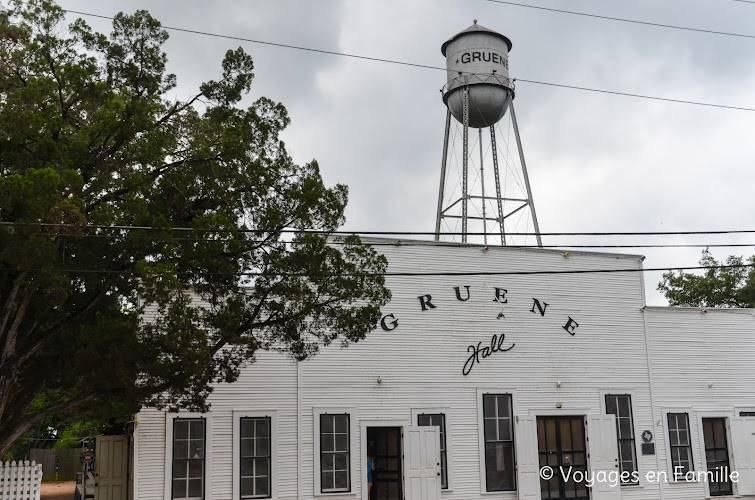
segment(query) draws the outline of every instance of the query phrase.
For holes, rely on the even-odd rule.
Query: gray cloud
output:
[[[687,32],[570,16],[474,0],[456,1],[342,0],[225,1],[209,3],[168,1],[158,2],[114,0],[95,4],[81,0],[65,0],[62,7],[108,13],[145,7],[167,25],[440,66],[444,65],[439,45],[477,18],[482,25],[506,34],[514,43],[510,60],[512,77],[699,101],[755,107],[755,40]],[[518,82],[516,106],[541,228],[544,232],[739,229],[751,227],[755,114],[583,92]],[[242,44],[256,59],[254,95],[265,95],[285,103],[294,121],[284,138],[297,161],[319,160],[326,182],[348,184],[351,192],[347,228],[361,230],[433,231],[445,113],[439,92],[446,75],[441,71],[404,67],[243,43],[173,32],[167,48],[171,65],[186,93],[203,81],[217,76],[224,51]],[[755,4],[698,0],[607,2],[553,0],[541,5],[655,22],[745,33],[752,31]],[[630,249],[626,253],[645,253],[647,267],[696,265],[700,249]],[[747,237],[728,236],[717,238],[552,238],[545,243],[744,242]],[[645,276],[649,304],[665,303],[655,290],[660,273]],[[743,249],[714,250],[720,258]]]

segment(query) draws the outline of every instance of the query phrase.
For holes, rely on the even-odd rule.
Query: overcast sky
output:
[[[145,8],[167,26],[444,67],[440,44],[478,19],[479,24],[506,35],[514,42],[509,61],[510,75],[515,78],[678,99],[755,108],[755,39],[691,32],[576,16],[478,0],[151,0],[60,0],[61,7],[105,15]],[[755,113],[639,99],[518,82],[515,104],[540,227],[542,232],[675,231],[752,229],[755,152]],[[263,95],[285,104],[293,121],[283,138],[298,163],[317,159],[327,184],[346,183],[350,190],[346,230],[434,231],[445,114],[439,90],[445,82],[445,72],[326,55],[172,31],[167,45],[170,70],[179,76],[178,96],[187,98],[201,82],[219,77],[219,63],[227,49],[243,46],[256,60],[252,99]],[[631,2],[584,0],[528,0],[531,5],[703,29],[755,35],[755,3],[732,0],[635,0]],[[544,244],[750,243],[755,237],[728,235],[716,237],[544,238]],[[676,267],[696,265],[701,249],[647,249],[612,250],[647,256],[645,267]],[[645,273],[648,304],[663,305],[666,300],[655,290],[661,273]],[[751,248],[714,248],[715,257],[755,253]],[[85,17],[96,29],[109,32],[109,22]]]

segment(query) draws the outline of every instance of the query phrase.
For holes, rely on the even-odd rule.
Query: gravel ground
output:
[[[41,500],[73,500],[75,488],[75,481],[50,481],[48,482],[43,482],[41,486]]]

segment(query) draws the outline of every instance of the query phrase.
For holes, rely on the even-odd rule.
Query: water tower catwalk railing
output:
[[[480,26],[475,22],[473,26],[455,36],[443,45],[442,52],[447,57],[448,79],[442,91],[447,110],[435,231],[435,240],[439,241],[442,234],[442,222],[461,221],[461,241],[467,244],[471,220],[481,222],[483,242],[487,246],[490,236],[499,236],[501,245],[507,245],[509,237],[506,227],[507,220],[528,208],[538,246],[542,247],[542,242],[513,104],[514,86],[508,75],[508,52],[512,43],[504,36]],[[523,184],[520,190],[512,196],[510,190],[502,190],[496,125],[508,110],[511,118]],[[462,166],[457,184],[461,182],[461,192],[455,197],[455,189],[448,200],[449,171],[448,167],[452,122],[452,115],[462,127]],[[478,128],[479,164],[474,173],[480,183],[479,190],[470,188],[470,145],[469,128]],[[493,172],[495,197],[486,191],[485,181],[483,129],[489,130]],[[476,202],[477,215],[470,214],[470,203]]]

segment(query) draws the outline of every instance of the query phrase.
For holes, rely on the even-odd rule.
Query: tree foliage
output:
[[[700,260],[700,265],[707,268],[702,275],[680,272],[668,272],[664,274],[658,288],[666,297],[671,305],[678,306],[707,307],[755,307],[755,267],[745,267],[745,262],[743,258],[738,256],[729,256],[724,263],[717,261],[706,248]],[[751,266],[755,265],[755,257],[750,257],[746,262]],[[734,266],[720,268],[719,266]]]
[[[251,92],[253,61],[242,49],[227,51],[218,79],[206,82],[187,101],[170,99],[177,78],[165,71],[167,58],[161,47],[169,36],[146,11],[116,15],[110,36],[95,32],[80,19],[65,27],[63,10],[47,0],[13,1],[0,22],[0,454],[28,429],[50,415],[81,406],[115,416],[134,411],[140,404],[203,409],[212,383],[235,380],[243,363],[252,362],[258,349],[286,352],[299,361],[315,353],[322,344],[357,342],[373,329],[390,294],[384,285],[385,259],[353,236],[330,246],[322,233],[285,233],[288,229],[334,231],[344,222],[347,187],[325,187],[316,162],[295,165],[278,136],[290,121],[284,106],[263,97],[242,108],[240,101]],[[145,311],[154,313],[155,321],[145,321]]]

